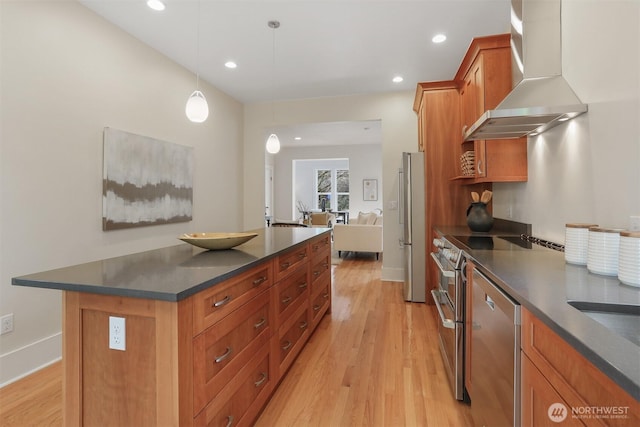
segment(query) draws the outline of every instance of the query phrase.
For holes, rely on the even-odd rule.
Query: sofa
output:
[[[372,252],[376,253],[376,259],[379,259],[379,255],[383,250],[383,217],[374,212],[370,213],[364,213],[360,212],[357,218],[350,220],[348,224],[335,224],[333,227],[333,249],[337,251],[340,258],[342,252]]]

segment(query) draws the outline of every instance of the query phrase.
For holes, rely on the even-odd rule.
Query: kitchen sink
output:
[[[594,320],[600,323],[615,333],[630,341],[640,347],[640,305],[602,303],[582,301],[570,301],[567,303]]]

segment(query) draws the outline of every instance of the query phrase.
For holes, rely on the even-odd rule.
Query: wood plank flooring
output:
[[[435,427],[472,425],[470,408],[453,398],[439,352],[435,318],[435,306],[403,302],[402,283],[380,281],[381,263],[359,254],[355,259],[352,254],[340,264],[332,267],[333,279],[332,313],[323,319],[256,423],[256,427],[291,426],[430,426]]]
[[[0,389],[0,426],[22,427],[29,426],[62,426],[62,362],[57,362],[18,381],[8,385]]]
[[[293,365],[257,421],[256,427],[319,426],[353,427],[358,426],[391,427],[404,426],[463,426],[472,425],[469,407],[453,399],[438,348],[434,308],[423,304],[404,303],[402,296],[402,283],[380,281],[382,262],[375,260],[375,256],[351,254],[339,264],[332,266],[333,282],[333,312],[324,318]],[[0,426],[62,426],[61,410],[62,398],[62,363],[56,363],[30,376],[0,389]]]

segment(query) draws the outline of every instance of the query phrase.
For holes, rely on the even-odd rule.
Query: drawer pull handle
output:
[[[281,269],[287,269],[291,264],[288,262],[283,263],[281,265]]]
[[[286,341],[284,345],[280,348],[282,348],[282,350],[286,351],[291,348],[292,344],[292,342],[290,341]]]
[[[306,252],[302,252],[304,253],[299,253],[298,256],[299,259],[303,259],[306,258],[307,255]]]
[[[315,244],[317,245],[313,245],[313,250],[316,251],[319,249],[319,245]]]
[[[266,318],[262,317],[255,325],[254,323],[254,328],[257,329],[258,329],[263,326],[266,322]]]
[[[329,297],[329,295],[330,294],[327,293],[323,294],[323,297],[326,299],[330,298]]]
[[[254,383],[256,387],[260,387],[267,379],[268,378],[267,373],[263,372],[262,371],[260,379]]]
[[[322,273],[319,271],[313,271],[313,275],[316,277]]]
[[[306,286],[308,286],[306,282],[301,283],[298,287],[300,288],[298,289],[304,289],[308,287]]]
[[[230,416],[227,416],[227,422],[226,427],[230,427],[233,425],[234,417],[232,415],[228,415]]]
[[[212,307],[217,308],[225,305],[231,301],[231,297],[229,296],[225,296],[225,298],[221,300],[214,303]]]
[[[300,329],[303,330],[307,328],[308,324],[306,321],[305,322],[301,322],[301,324],[299,326]]]
[[[316,305],[313,306],[313,310],[316,311],[318,311],[321,307],[321,306],[316,304]]]
[[[323,267],[326,269],[328,269],[329,265],[330,264],[326,263],[322,265],[324,266]]]
[[[283,299],[282,298],[282,303],[286,305],[287,304],[291,302],[292,299],[293,298],[288,296]]]
[[[265,276],[263,276],[253,281],[253,285],[256,286],[257,286],[263,283],[267,280],[267,277]]]
[[[226,359],[231,355],[233,350],[232,349],[231,347],[227,347],[225,353],[222,355],[215,358],[215,363],[220,363]]]

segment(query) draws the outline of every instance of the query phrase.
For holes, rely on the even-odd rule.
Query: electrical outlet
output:
[[[630,216],[630,225],[629,227],[630,231],[640,231],[640,215],[632,215],[634,216]]]
[[[125,351],[126,347],[126,333],[125,318],[120,317],[110,316],[109,319],[109,348],[116,350]]]
[[[12,332],[14,327],[13,324],[13,313],[10,313],[0,318],[0,335],[3,335]]]

